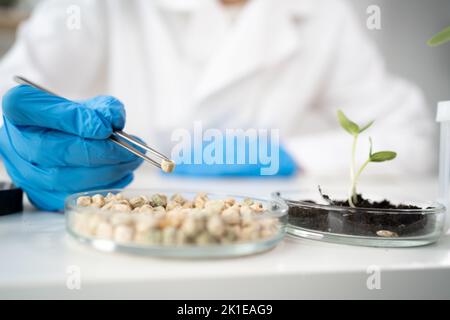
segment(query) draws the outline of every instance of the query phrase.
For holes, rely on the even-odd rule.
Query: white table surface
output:
[[[404,249],[389,249],[358,247],[287,238],[277,248],[262,254],[240,258],[213,260],[197,260],[165,259],[98,252],[71,239],[65,232],[63,214],[33,211],[28,205],[23,213],[0,217],[0,298],[61,298],[76,299],[80,298],[223,299],[358,298],[450,298],[450,235],[446,235],[436,244],[424,247]],[[273,190],[314,186],[312,179],[303,177],[287,180],[274,179],[264,180],[230,180],[165,178],[151,172],[147,169],[140,170],[132,187],[149,188],[193,188],[197,190],[220,191],[266,196]],[[435,198],[436,192],[436,179],[402,180],[372,179],[364,186],[365,190],[381,188],[387,192],[402,185],[402,190],[411,194]],[[81,273],[81,288],[76,290],[67,289],[68,269],[72,266],[78,267]],[[381,289],[367,289],[368,269],[372,265],[381,269],[380,277]],[[319,179],[323,185],[334,186],[347,183],[345,179],[324,179]],[[0,176],[5,180],[6,174],[0,171]]]

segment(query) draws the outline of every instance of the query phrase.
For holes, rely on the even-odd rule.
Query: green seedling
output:
[[[448,42],[450,41],[450,26],[449,26],[434,36],[428,41],[428,45],[434,47],[435,47]]]
[[[369,163],[374,162],[383,162],[392,160],[396,158],[397,154],[392,151],[387,151],[373,152],[373,145],[372,140],[373,139],[369,138],[370,144],[369,156],[367,160],[357,169],[356,162],[356,149],[359,135],[368,129],[373,125],[374,121],[372,121],[365,125],[361,127],[357,124],[346,117],[344,113],[340,109],[337,113],[338,120],[342,128],[348,132],[353,138],[351,161],[350,171],[351,181],[351,185],[348,202],[351,207],[356,207],[357,203],[357,183],[360,176]]]

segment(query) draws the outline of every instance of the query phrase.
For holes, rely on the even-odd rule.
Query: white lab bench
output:
[[[390,249],[357,247],[325,243],[288,237],[276,248],[266,253],[240,258],[213,260],[197,260],[167,259],[98,252],[75,241],[66,234],[63,214],[33,211],[29,208],[22,213],[0,217],[0,299],[17,298],[41,298],[48,299],[61,298],[76,299],[80,298],[195,299],[268,299],[333,298],[450,298],[450,235],[444,236],[439,243],[424,247],[404,249]],[[311,179],[300,177],[286,181],[278,179],[256,180],[231,180],[166,178],[156,174],[148,167],[139,171],[132,187],[149,188],[188,188],[194,186],[195,190],[228,191],[239,193],[265,195],[276,189],[300,188],[312,184]],[[436,193],[436,181],[432,178],[424,180],[403,180],[402,185],[408,192],[433,197]],[[366,188],[393,188],[401,181],[378,178],[367,183]],[[80,271],[81,289],[70,289],[66,286],[72,265]],[[367,280],[378,267],[380,271],[379,277],[381,288],[368,290]],[[320,182],[324,185],[336,185],[344,182],[340,179]],[[5,178],[5,173],[1,172],[0,177]]]

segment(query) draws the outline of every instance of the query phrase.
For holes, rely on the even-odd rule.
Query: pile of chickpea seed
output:
[[[277,219],[265,217],[261,219],[261,215],[265,210],[263,205],[250,199],[246,199],[239,203],[233,198],[221,200],[209,200],[206,193],[199,193],[191,201],[176,193],[169,198],[162,194],[155,194],[149,197],[143,195],[127,199],[122,193],[114,194],[110,193],[105,196],[99,194],[92,196],[82,196],[77,199],[77,209],[73,216],[73,229],[82,235],[103,239],[109,239],[121,243],[132,243],[144,245],[178,245],[193,244],[197,245],[216,244],[227,244],[260,240],[274,237],[279,232],[279,224]]]

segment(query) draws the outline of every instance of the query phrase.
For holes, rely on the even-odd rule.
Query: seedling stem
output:
[[[358,198],[357,193],[357,184],[360,176],[364,170],[370,162],[382,162],[392,160],[396,157],[396,153],[391,151],[384,151],[373,153],[373,147],[372,140],[373,139],[369,138],[370,146],[369,156],[367,160],[357,170],[356,159],[356,151],[358,140],[359,135],[370,127],[374,122],[373,120],[367,124],[361,128],[361,127],[354,122],[348,119],[343,112],[339,110],[337,115],[341,126],[345,130],[353,136],[350,172],[351,180],[351,186],[348,200],[350,207],[356,207]]]

